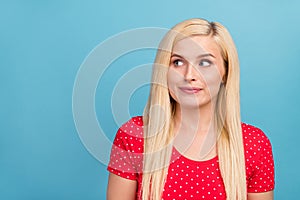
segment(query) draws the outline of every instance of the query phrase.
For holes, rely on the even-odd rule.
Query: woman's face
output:
[[[225,72],[223,60],[219,47],[211,36],[193,36],[182,39],[174,45],[171,57],[170,66],[168,72],[168,85],[170,94],[175,101],[182,107],[197,108],[210,104],[215,101]]]

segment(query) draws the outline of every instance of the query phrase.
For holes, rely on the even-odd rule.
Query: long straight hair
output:
[[[167,74],[173,46],[180,40],[186,37],[190,37],[195,35],[199,35],[212,37],[219,46],[224,63],[226,73],[220,88],[217,98],[214,121],[219,135],[217,142],[217,151],[220,169],[225,188],[227,199],[234,200],[246,200],[246,179],[244,153],[240,114],[239,77],[239,64],[237,52],[233,41],[227,29],[219,23],[215,22],[209,22],[203,19],[189,19],[178,24],[171,29],[163,38],[159,46],[153,67],[152,77],[152,81],[149,98],[143,114],[144,130],[144,159],[141,195],[143,200],[157,200],[161,199],[172,152],[172,142],[174,138],[173,127],[173,122],[175,110],[175,102],[170,96],[167,83]]]

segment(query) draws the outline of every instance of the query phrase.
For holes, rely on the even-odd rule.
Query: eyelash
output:
[[[199,66],[203,67],[207,67],[211,65],[212,63],[213,62],[207,59],[203,59],[199,62]],[[184,65],[184,61],[183,61],[180,59],[176,59],[171,63],[175,66],[178,67],[181,65],[178,65],[178,62],[182,62]],[[209,63],[207,65],[203,65],[204,61],[205,62]]]
[[[211,65],[213,63],[211,61],[207,59],[204,59],[200,61],[199,65],[201,66],[201,63],[207,62],[209,64],[203,67],[207,67]]]
[[[175,63],[180,62],[184,63],[185,62],[179,59],[177,59],[173,61],[172,64],[177,67],[179,66],[179,65]]]

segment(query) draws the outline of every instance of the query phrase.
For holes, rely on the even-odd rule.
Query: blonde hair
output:
[[[234,200],[246,200],[246,179],[244,153],[240,114],[239,79],[239,64],[237,52],[233,41],[227,29],[219,23],[215,22],[209,22],[203,19],[189,19],[178,24],[169,31],[161,41],[156,57],[152,75],[152,82],[149,99],[143,115],[145,140],[144,145],[144,161],[142,185],[141,191],[142,199],[149,200],[147,199],[156,200],[161,199],[172,151],[173,127],[173,119],[175,111],[175,102],[170,96],[167,84],[167,73],[173,46],[178,41],[184,37],[189,37],[195,35],[211,36],[219,46],[223,58],[226,73],[220,88],[215,109],[215,124],[220,135],[217,141],[217,151],[222,178],[224,182],[227,199]]]

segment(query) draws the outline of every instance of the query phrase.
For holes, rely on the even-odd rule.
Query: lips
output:
[[[190,94],[195,94],[201,91],[202,89],[198,87],[179,87],[180,90],[185,93]]]

